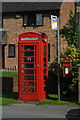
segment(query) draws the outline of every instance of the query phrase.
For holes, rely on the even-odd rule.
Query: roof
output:
[[[2,2],[2,12],[5,13],[19,12],[33,11],[42,11],[49,10],[60,9],[62,2]]]

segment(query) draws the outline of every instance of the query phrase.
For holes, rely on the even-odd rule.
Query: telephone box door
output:
[[[20,50],[19,55],[19,61],[20,59],[19,64],[19,76],[20,74],[19,79],[19,92],[20,90],[19,95],[19,99],[26,100],[36,100],[40,99],[38,97],[38,86],[39,72],[38,74],[39,64],[38,66],[39,62],[38,49],[39,48],[38,43],[33,44],[31,43],[29,44],[19,44],[19,52]]]

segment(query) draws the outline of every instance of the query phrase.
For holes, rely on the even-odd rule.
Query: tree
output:
[[[66,39],[68,43],[68,46],[71,46],[73,43],[74,47],[75,45],[77,49],[78,45],[78,23],[76,21],[76,15],[73,15],[73,13],[70,9],[69,18],[69,20],[67,24],[64,26],[63,27],[60,31],[60,34],[64,36],[65,36]]]

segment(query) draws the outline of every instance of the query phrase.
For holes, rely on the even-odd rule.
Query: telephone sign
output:
[[[19,54],[18,61],[18,75],[19,73],[18,78],[18,96],[19,100],[20,100],[37,101],[42,100],[46,98],[47,90],[48,71],[48,38],[46,34],[44,33],[29,31],[31,32],[27,32],[19,35],[18,38],[19,36],[18,47],[18,56]]]

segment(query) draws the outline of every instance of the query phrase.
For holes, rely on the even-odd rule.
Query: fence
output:
[[[1,73],[0,71],[0,76],[3,77],[18,77],[18,70],[15,68],[4,68],[6,69],[2,69]]]

